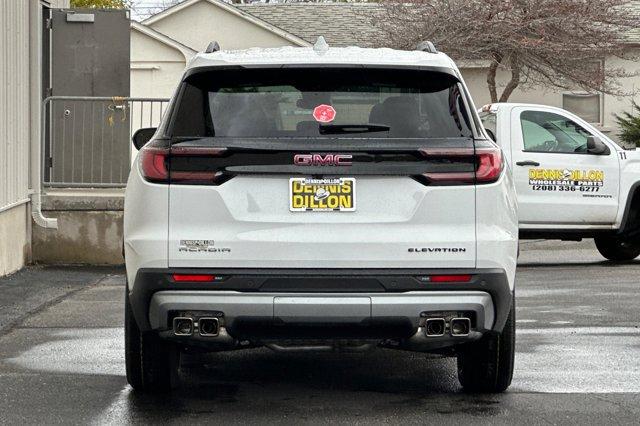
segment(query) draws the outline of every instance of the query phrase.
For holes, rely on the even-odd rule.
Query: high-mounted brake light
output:
[[[212,282],[216,280],[216,276],[209,274],[173,274],[173,280],[177,282]]]

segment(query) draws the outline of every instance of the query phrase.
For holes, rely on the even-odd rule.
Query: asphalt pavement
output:
[[[431,358],[422,354],[385,350],[361,354],[283,354],[260,349],[196,356],[184,361],[181,386],[171,395],[142,396],[134,394],[125,381],[122,331],[124,275],[121,269],[87,268],[30,268],[0,281],[0,424],[117,424],[140,423],[198,424],[331,423],[368,424],[372,423],[505,424],[638,424],[640,413],[640,303],[639,262],[616,265],[602,260],[591,243],[522,242],[517,280],[517,349],[514,381],[507,393],[495,395],[469,395],[462,392],[457,381],[454,359]]]

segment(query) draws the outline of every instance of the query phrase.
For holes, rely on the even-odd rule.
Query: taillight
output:
[[[215,167],[209,159],[223,156],[227,150],[226,148],[213,147],[203,147],[175,146],[171,149],[172,161],[170,175],[170,179],[172,183],[180,184],[203,185],[217,185],[225,181],[228,177],[221,171]]]
[[[476,182],[479,183],[491,183],[497,181],[499,178],[504,166],[502,159],[502,151],[498,148],[493,147],[491,148],[476,148],[476,152],[477,166],[475,174]]]
[[[142,177],[148,181],[156,183],[199,184],[218,184],[226,180],[222,172],[212,168],[205,159],[212,157],[218,157],[226,153],[226,148],[192,147],[174,147],[170,149],[152,143],[145,146],[140,152]]]
[[[168,160],[169,152],[168,148],[164,148],[159,146],[154,146],[153,144],[149,144],[142,148],[139,154],[140,156],[141,172],[145,180],[156,183],[167,183],[169,178]]]
[[[429,185],[449,185],[484,184],[497,181],[503,169],[503,164],[501,150],[496,147],[479,147],[475,148],[445,149],[433,148],[435,149],[420,149],[421,154],[428,158],[439,161],[443,166],[443,171],[426,172],[421,176]]]

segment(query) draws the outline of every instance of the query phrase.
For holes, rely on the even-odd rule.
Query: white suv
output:
[[[125,315],[127,379],[137,391],[169,390],[178,370],[180,353],[191,346],[216,351],[265,346],[277,351],[316,350],[360,351],[378,347],[437,353],[458,358],[458,375],[465,390],[500,392],[510,385],[513,369],[515,328],[514,287],[518,232],[514,187],[499,148],[486,136],[458,69],[450,58],[430,47],[425,51],[398,51],[389,49],[333,48],[319,42],[314,48],[284,48],[202,53],[191,61],[159,129],[143,129],[133,136],[135,145],[142,148],[131,172],[126,192],[124,248],[128,278]]]

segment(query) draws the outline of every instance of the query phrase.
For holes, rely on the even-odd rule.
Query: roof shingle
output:
[[[381,5],[370,3],[290,3],[270,4],[233,5],[239,9],[309,42],[314,43],[319,35],[323,35],[329,45],[342,47],[356,45],[362,47],[380,47],[384,44],[380,38],[384,38],[384,34],[380,29],[373,26],[371,21],[384,10]]]

